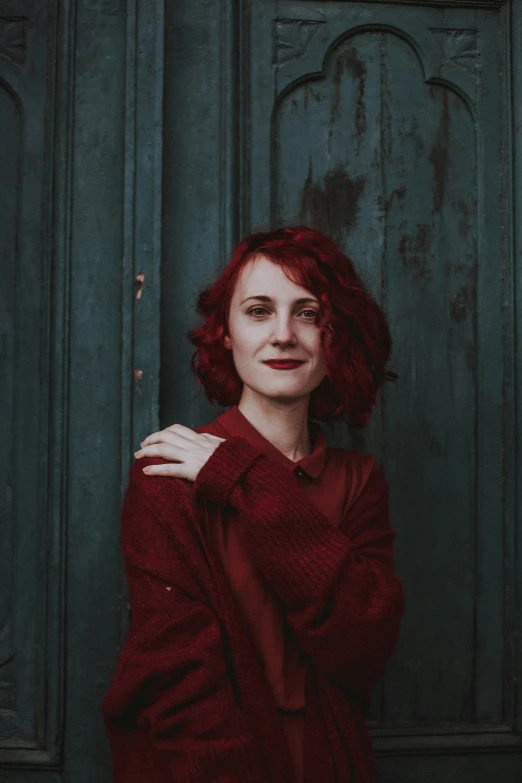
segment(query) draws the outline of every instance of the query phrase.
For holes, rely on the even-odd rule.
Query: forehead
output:
[[[243,268],[238,280],[237,291],[238,295],[245,296],[259,294],[266,294],[275,299],[283,292],[290,296],[312,294],[307,289],[289,279],[281,267],[264,256],[260,255],[250,260]]]

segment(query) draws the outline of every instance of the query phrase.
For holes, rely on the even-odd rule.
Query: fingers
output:
[[[174,460],[179,462],[179,446],[171,443],[157,442],[159,443],[152,443],[135,452],[134,455],[137,459],[144,457],[160,457],[165,459]]]
[[[224,439],[210,433],[196,433],[191,429],[179,424],[174,424],[172,426],[151,434],[146,437],[139,445],[142,447],[156,443],[165,442],[175,445],[180,443],[176,438],[183,437],[193,440],[202,437],[214,440],[223,441]]]
[[[180,478],[184,477],[180,471],[180,466],[175,464],[165,464],[161,465],[146,466],[141,470],[148,475],[159,475]]]
[[[160,441],[175,443],[176,441],[174,436],[187,438],[188,439],[193,439],[200,436],[191,429],[180,424],[176,423],[160,431],[150,434],[141,442],[141,446]]]
[[[170,431],[179,433],[185,437],[199,437],[199,435],[190,428],[185,426],[178,423],[176,423],[166,428],[165,427],[165,431],[170,432]]]
[[[141,442],[140,446],[143,447],[153,444],[162,442],[167,443],[174,445],[179,442],[179,438],[180,436],[170,431],[164,430],[154,433],[148,436]]]

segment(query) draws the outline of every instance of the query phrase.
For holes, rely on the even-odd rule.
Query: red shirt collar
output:
[[[263,453],[291,470],[295,470],[299,467],[307,474],[314,479],[318,477],[325,466],[327,445],[323,431],[319,423],[309,420],[310,434],[312,441],[312,453],[295,462],[290,459],[262,435],[244,415],[235,404],[228,410],[216,418],[213,423],[219,425],[230,437],[237,436],[242,437]]]

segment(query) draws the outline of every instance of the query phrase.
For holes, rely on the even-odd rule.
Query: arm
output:
[[[257,450],[244,439],[236,436],[223,442],[200,471],[194,485],[195,493],[222,504],[229,503],[239,511],[235,523],[247,551],[287,608],[287,620],[297,641],[316,666],[341,687],[363,694],[366,701],[384,669],[396,643],[404,607],[404,591],[394,572],[393,543],[396,533],[389,526],[388,503],[388,486],[382,470],[375,461],[367,483],[338,530],[318,511],[289,471]]]
[[[160,752],[169,754],[173,780],[177,783],[219,783],[234,780],[266,781],[253,737],[234,695],[225,660],[221,627],[214,613],[206,603],[193,573],[169,533],[167,525],[152,505],[144,489],[131,480],[123,504],[121,520],[121,542],[132,608],[131,627],[112,683],[101,709],[106,720],[145,723],[153,744]],[[188,499],[180,492],[175,514],[190,513]]]

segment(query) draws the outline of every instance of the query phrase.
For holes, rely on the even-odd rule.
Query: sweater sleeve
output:
[[[396,644],[405,602],[403,587],[394,572],[393,541],[397,533],[389,526],[388,486],[382,469],[375,461],[366,484],[339,527],[333,526],[308,498],[294,475],[285,468],[256,449],[244,439],[236,436],[222,442],[198,474],[194,487],[196,497],[206,497],[217,503],[229,503],[239,511],[234,522],[249,555],[286,607],[287,619],[298,643],[317,667],[337,685],[360,695],[366,704]]]
[[[226,664],[221,626],[210,606],[206,604],[196,579],[178,546],[168,531],[168,525],[181,524],[181,514],[190,513],[189,503],[182,491],[167,524],[153,505],[147,491],[131,481],[124,499],[121,517],[121,543],[132,610],[130,630],[111,685],[102,703],[102,713],[107,724],[113,721],[120,727],[139,724],[146,726],[153,746],[168,756],[172,779],[178,783],[226,783],[245,780],[266,783],[256,743],[234,694]],[[141,460],[140,469],[145,464],[157,464],[158,460]],[[152,488],[162,479],[147,477]]]

